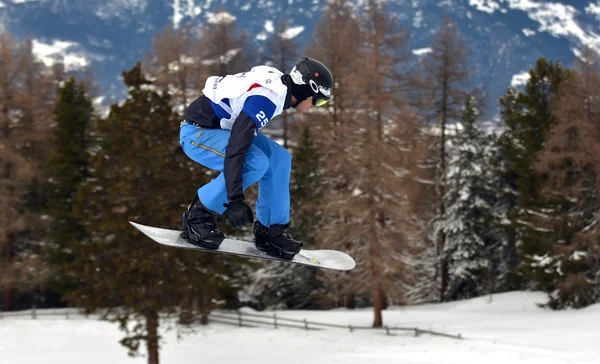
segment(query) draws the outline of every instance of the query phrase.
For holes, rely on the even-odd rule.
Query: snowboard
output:
[[[278,261],[336,270],[352,270],[355,266],[355,261],[348,254],[334,250],[313,250],[303,249],[291,260],[281,258],[269,255],[257,249],[254,243],[240,240],[226,239],[221,244],[218,249],[210,249],[199,247],[188,242],[180,237],[180,231],[149,226],[140,224],[130,221],[130,224],[147,236],[158,243],[167,246],[214,253],[221,253],[240,256]]]

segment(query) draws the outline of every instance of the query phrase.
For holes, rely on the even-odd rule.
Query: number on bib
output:
[[[260,112],[256,114],[256,118],[258,119],[260,123],[260,127],[264,127],[268,122],[268,120],[264,112],[265,111],[260,111]]]

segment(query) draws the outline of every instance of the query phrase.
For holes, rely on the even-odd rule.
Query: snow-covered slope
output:
[[[195,328],[195,332],[178,340],[175,331],[163,332],[160,355],[162,363],[210,363],[293,364],[297,363],[328,364],[334,363],[471,364],[588,364],[597,363],[600,356],[600,305],[595,305],[579,311],[565,311],[555,312],[537,308],[535,304],[546,300],[543,294],[525,292],[513,292],[493,296],[491,303],[488,297],[446,304],[396,308],[384,311],[384,323],[390,326],[417,327],[451,333],[461,333],[466,339],[460,340],[424,335],[416,337],[410,335],[386,336],[383,332],[361,331],[350,332],[340,329],[308,332],[300,329],[282,328],[242,328],[217,324]],[[146,358],[129,358],[118,342],[122,337],[115,324],[88,319],[71,317],[69,321],[62,318],[5,318],[0,321],[0,362],[26,364],[79,364],[82,360],[89,364],[146,363]],[[367,309],[352,311],[344,310],[326,311],[293,311],[277,312],[280,317],[299,318],[311,321],[368,326],[372,321],[372,311]]]

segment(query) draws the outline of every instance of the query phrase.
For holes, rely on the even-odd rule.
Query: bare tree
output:
[[[22,246],[18,247],[21,237],[26,229],[32,230],[40,216],[27,216],[28,211],[24,208],[25,196],[31,192],[31,183],[39,174],[39,165],[45,154],[47,132],[51,126],[50,117],[54,85],[47,69],[35,60],[32,51],[31,40],[18,44],[9,33],[0,33],[0,40],[0,192],[0,250],[2,254],[0,265],[2,272],[4,288],[4,310],[12,309],[15,288],[22,282],[38,281],[28,273],[43,275],[42,263],[34,256],[27,254],[29,250]]]
[[[570,71],[559,87],[558,98],[553,107],[556,123],[539,155],[537,168],[546,178],[543,191],[547,205],[544,215],[536,216],[536,226],[541,226],[546,233],[541,237],[550,249],[546,254],[547,259],[540,261],[540,272],[545,275],[543,282],[547,282],[548,286],[544,288],[551,293],[549,305],[554,308],[574,307],[580,308],[600,301],[600,273],[600,252],[598,223],[600,208],[600,163],[597,157],[600,153],[600,74],[597,57],[588,49],[583,52],[583,59],[578,61],[574,71]]]
[[[442,300],[447,286],[447,261],[444,255],[445,235],[438,223],[444,219],[446,208],[443,197],[446,193],[447,158],[448,154],[447,148],[448,126],[459,121],[468,93],[477,94],[472,90],[468,90],[469,73],[468,58],[470,53],[461,36],[456,23],[449,16],[444,16],[439,33],[433,38],[432,51],[423,59],[422,66],[423,77],[419,85],[423,93],[421,109],[426,122],[430,125],[435,124],[439,125],[433,156],[437,170],[435,177],[437,209],[434,215],[436,250],[438,262],[438,277],[440,281],[439,292],[439,299]]]
[[[198,50],[202,65],[204,65],[210,75],[218,75],[223,76],[239,72],[246,71],[249,65],[248,59],[251,57],[247,48],[248,40],[248,34],[244,31],[238,34],[236,19],[224,9],[220,9],[215,12],[212,20],[203,27],[202,32],[202,45],[198,45]]]
[[[361,16],[351,10],[345,1],[333,1],[318,31],[321,36],[313,49],[331,67],[336,83],[332,105],[321,114],[322,120],[311,117],[313,121],[318,120],[323,132],[318,135],[325,155],[324,164],[328,187],[325,217],[328,221],[324,234],[327,245],[350,252],[357,261],[357,268],[330,283],[333,292],[345,296],[347,300],[370,300],[374,307],[374,327],[381,327],[383,322],[381,313],[389,298],[401,303],[403,299],[404,284],[402,280],[405,266],[402,255],[411,236],[410,215],[407,181],[412,159],[407,157],[413,151],[412,138],[416,130],[415,118],[403,101],[400,84],[406,79],[401,70],[406,66],[408,33],[400,30],[396,21],[386,13],[385,5],[371,0],[361,10]]]
[[[271,54],[271,62],[274,67],[285,73],[291,69],[298,57],[297,44],[287,33],[289,29],[289,23],[286,21],[280,21],[277,32],[269,43],[267,43],[267,48]],[[288,131],[289,117],[288,111],[284,111],[282,116],[283,130],[283,146],[288,149],[289,129]]]
[[[409,224],[410,206],[407,190],[407,178],[411,173],[411,163],[406,158],[406,153],[410,151],[415,129],[414,119],[403,99],[402,88],[407,78],[404,74],[408,58],[407,44],[408,33],[399,29],[398,21],[387,14],[385,7],[381,2],[369,1],[365,9],[363,20],[364,46],[360,57],[364,62],[364,73],[369,76],[362,79],[363,93],[359,104],[364,106],[365,112],[358,113],[358,119],[364,122],[365,133],[364,162],[365,175],[363,188],[365,195],[368,217],[365,221],[366,235],[362,238],[369,246],[369,261],[375,313],[374,326],[381,327],[383,323],[381,313],[385,305],[386,296],[394,296],[401,300],[403,294],[402,279],[397,280],[406,271],[403,256],[406,252],[408,238],[413,227]]]
[[[165,29],[152,40],[152,51],[146,56],[147,70],[155,79],[154,84],[160,89],[167,91],[172,95],[174,109],[182,114],[185,108],[199,93],[204,80],[202,76],[200,60],[194,55],[193,50],[199,48],[201,39],[194,35],[189,24],[176,29],[170,27]]]
[[[2,254],[1,265],[4,289],[4,310],[12,310],[16,265],[15,260],[16,256],[15,243],[15,231],[23,227],[23,223],[15,206],[18,196],[22,192],[21,188],[34,172],[14,147],[16,143],[13,129],[17,121],[14,114],[16,107],[14,99],[17,92],[18,81],[26,60],[11,35],[3,32],[0,36],[0,101],[1,105],[0,120],[0,206],[0,246]]]
[[[310,125],[316,146],[320,154],[323,171],[323,183],[327,190],[327,200],[320,206],[316,206],[326,221],[319,241],[325,246],[338,248],[349,252],[358,249],[359,243],[355,234],[342,234],[341,232],[350,228],[352,211],[348,211],[345,201],[348,193],[351,192],[351,178],[357,171],[347,160],[354,157],[354,151],[359,149],[352,139],[355,122],[352,117],[352,108],[357,94],[355,86],[358,76],[358,54],[362,38],[358,18],[348,0],[335,0],[329,3],[325,13],[314,32],[320,36],[313,38],[307,49],[306,54],[323,62],[332,72],[335,83],[331,101],[324,106],[309,113],[296,116],[298,126]],[[364,277],[359,277],[356,269],[350,274],[332,274],[328,282],[329,299],[349,307],[355,307],[355,298],[370,295]],[[362,266],[360,260],[357,265]]]

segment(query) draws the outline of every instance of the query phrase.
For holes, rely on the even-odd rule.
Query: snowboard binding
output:
[[[299,253],[303,245],[302,243],[295,240],[285,231],[289,226],[288,224],[282,225],[278,224],[267,227],[258,221],[254,221],[253,230],[254,242],[258,250],[265,252],[270,255],[289,260],[293,259],[294,256]]]
[[[181,232],[180,237],[192,244],[197,246],[209,249],[217,249],[225,238],[224,234],[219,230],[216,224],[216,214],[209,210],[204,206],[196,195],[193,201],[183,215]]]

